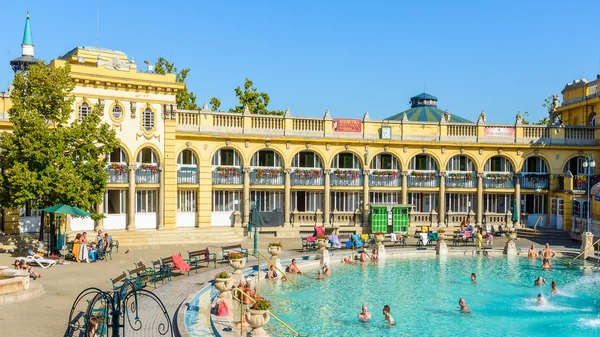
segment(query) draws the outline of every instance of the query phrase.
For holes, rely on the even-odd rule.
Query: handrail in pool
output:
[[[240,303],[240,336],[243,336],[243,311],[244,307],[243,302],[241,299],[236,296],[232,294],[232,297]],[[267,310],[270,316],[272,317],[289,330],[296,336],[299,336],[299,333],[292,328],[287,324],[280,319],[269,310]],[[237,290],[241,295],[242,299],[244,296],[248,298],[254,303],[257,301],[248,295],[242,290],[237,287],[234,287],[233,290]]]
[[[534,229],[534,237],[537,237],[537,226],[540,220],[543,220],[543,216],[539,216],[538,219],[537,219],[533,229]]]
[[[597,241],[583,251],[579,254],[572,260],[569,262],[569,266],[570,265],[577,259],[582,255],[588,251],[591,247],[592,249],[592,253],[593,255],[593,251],[594,245],[598,245],[598,258],[600,261],[600,240],[597,240]]]
[[[275,265],[266,257],[261,253],[258,251],[255,252],[259,255],[256,256],[258,260],[258,274],[257,272],[258,281],[260,281],[260,257],[262,256],[268,263],[276,268],[286,279],[287,280],[293,284],[298,288],[300,287],[290,278],[289,278],[287,274],[281,270]]]

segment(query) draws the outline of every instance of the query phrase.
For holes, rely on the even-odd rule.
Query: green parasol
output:
[[[63,204],[59,204],[61,205],[57,205],[43,209],[44,212],[58,214],[62,214],[71,215],[79,217],[88,217],[92,214],[75,206],[71,206]]]
[[[511,218],[511,220],[513,223],[514,224],[518,222],[519,220],[519,211],[517,201],[515,198],[513,201],[513,210]]]

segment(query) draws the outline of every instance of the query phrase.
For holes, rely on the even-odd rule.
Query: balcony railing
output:
[[[284,185],[284,173],[282,168],[274,167],[257,167],[252,169],[249,176],[251,185]]]
[[[291,185],[314,186],[324,186],[324,180],[323,169],[317,168],[310,169],[308,168],[295,168],[291,174]]]
[[[177,174],[177,182],[180,184],[197,184],[198,182],[198,173],[197,168],[193,167],[182,167],[178,169]]]
[[[212,175],[212,183],[216,185],[224,185],[239,184],[243,184],[243,175],[241,167],[227,166],[219,166],[213,168]]]
[[[477,188],[477,177],[475,172],[457,173],[448,172],[448,173],[445,179],[445,186],[452,188]]]
[[[546,173],[535,173],[523,172],[520,180],[521,188],[528,189],[548,189],[549,185],[549,175]]]
[[[369,179],[369,186],[390,187],[394,187],[401,186],[402,178],[399,171],[395,170],[372,170]]]
[[[160,181],[160,173],[156,165],[148,165],[142,164],[142,166],[136,169],[135,175],[135,179],[136,183],[149,184],[158,184]]]
[[[129,183],[129,174],[127,165],[114,163],[110,165],[105,169],[108,174],[107,183]]]
[[[363,186],[363,174],[360,169],[335,169],[331,172],[330,181],[331,186]]]
[[[415,170],[413,171],[409,171],[408,177],[408,187],[439,187],[439,178],[436,171],[424,170]]]
[[[488,172],[484,174],[483,181],[483,188],[514,188],[513,175],[512,173],[502,172]]]

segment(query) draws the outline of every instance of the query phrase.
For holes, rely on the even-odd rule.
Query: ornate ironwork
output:
[[[99,336],[114,337],[142,335],[163,336],[174,336],[171,318],[161,300],[152,292],[141,288],[141,284],[126,279],[121,286],[116,288],[111,292],[92,287],[84,290],[78,295],[73,304],[70,313],[65,337],[85,336],[90,337],[94,336],[94,332]],[[144,323],[144,312],[148,312],[147,327]],[[158,316],[154,310],[151,314],[149,309],[154,309],[158,306]]]

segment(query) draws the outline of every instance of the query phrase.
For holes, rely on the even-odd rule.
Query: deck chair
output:
[[[375,241],[373,237],[371,235],[367,234],[361,234],[360,237],[363,242],[363,245],[364,243],[366,247],[367,246],[371,244],[375,243]]]
[[[16,260],[24,261],[25,263],[30,264],[36,264],[45,269],[53,266],[57,264],[57,261],[52,259],[43,258],[39,255],[37,254],[32,255],[34,256],[30,255],[26,257],[17,257]]]
[[[363,247],[363,243],[359,235],[357,234],[352,234],[352,241],[354,244],[354,246],[355,248],[359,248]]]
[[[339,249],[342,248],[342,245],[337,235],[330,235],[329,237],[329,241],[331,248]]]
[[[317,237],[321,236],[325,236],[325,231],[323,226],[315,226],[314,229],[316,233],[316,235]]]

